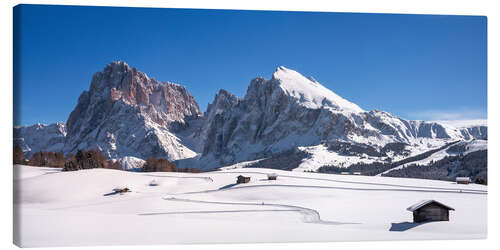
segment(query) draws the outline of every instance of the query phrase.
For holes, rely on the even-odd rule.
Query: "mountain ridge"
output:
[[[59,149],[65,153],[73,153],[78,149],[94,148],[105,153],[108,158],[117,159],[132,157],[143,159],[150,157],[161,157],[176,161],[180,167],[194,167],[209,169],[240,162],[258,159],[289,150],[320,145],[326,142],[339,142],[353,145],[362,144],[379,151],[389,143],[403,143],[412,152],[439,147],[452,140],[487,139],[487,126],[477,126],[457,128],[447,124],[432,122],[405,120],[384,111],[373,110],[367,111],[339,96],[311,77],[306,77],[295,71],[282,66],[277,68],[270,79],[259,77],[252,79],[245,95],[242,99],[221,88],[202,116],[194,97],[183,86],[169,82],[160,82],[129,66],[123,60],[107,64],[103,71],[93,75],[89,90],[82,92],[75,107],[64,126],[64,133],[54,134],[54,146],[27,139],[24,136],[37,137],[35,132],[27,133],[28,129],[15,128],[15,143],[24,143],[22,148],[29,154],[33,150]],[[48,135],[39,135],[47,140]]]

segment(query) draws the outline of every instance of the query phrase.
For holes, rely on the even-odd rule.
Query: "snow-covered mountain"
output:
[[[346,100],[323,86],[312,77],[308,78],[293,70],[279,66],[269,80],[260,77],[252,80],[244,98],[240,99],[224,91],[220,92],[208,109],[199,133],[194,135],[199,137],[204,146],[202,153],[197,158],[177,162],[180,166],[195,165],[202,168],[209,168],[268,157],[274,154],[292,149],[307,150],[305,147],[315,146],[333,142],[341,142],[354,145],[364,145],[375,152],[374,161],[384,161],[389,158],[404,157],[439,147],[456,140],[487,139],[487,126],[478,126],[457,128],[443,123],[405,120],[383,111],[365,111],[355,104]],[[400,142],[405,147],[404,154],[399,151],[383,150],[384,146]],[[364,155],[365,159],[371,155]]]
[[[50,125],[64,128],[60,134],[50,133],[55,139],[49,138],[41,132],[29,132],[28,127],[19,128],[16,141],[23,141],[22,149],[50,150],[61,150],[66,153],[82,149],[94,148],[104,152],[109,158],[120,159],[130,168],[136,168],[140,158],[163,157],[174,160],[179,167],[193,167],[203,169],[210,169],[242,162],[269,158],[279,154],[283,158],[283,152],[305,152],[308,158],[303,161],[300,170],[315,170],[325,162],[337,162],[343,166],[359,162],[383,162],[398,160],[441,147],[455,141],[469,141],[473,139],[487,139],[487,126],[471,124],[458,126],[444,122],[430,122],[406,120],[383,111],[366,111],[328,89],[311,77],[306,77],[295,71],[281,66],[277,68],[270,79],[259,77],[252,80],[244,97],[240,98],[224,90],[220,90],[212,103],[208,105],[206,112],[202,115],[195,100],[184,87],[170,82],[159,82],[122,62],[113,62],[94,75],[89,90],[82,93],[66,124]]]
[[[94,75],[89,90],[83,92],[80,96],[76,107],[69,116],[67,123],[67,133],[64,152],[74,152],[78,149],[94,148],[104,152],[110,158],[119,158],[127,156],[132,156],[144,159],[150,157],[167,157],[172,160],[195,156],[194,152],[182,144],[181,139],[176,136],[176,132],[181,131],[189,126],[189,120],[197,118],[201,114],[195,100],[183,86],[169,82],[160,82],[133,68],[131,69],[125,62],[119,61],[108,64],[103,72],[99,72]]]
[[[54,152],[63,151],[66,133],[66,128],[64,123],[56,123],[48,125],[38,123],[34,125],[30,126],[15,126],[13,131],[14,143],[20,146],[23,151],[25,152],[25,156],[29,158],[35,153],[39,151],[52,151]]]
[[[169,82],[160,82],[135,69],[129,67],[125,62],[119,61],[108,64],[103,71],[94,74],[89,90],[82,93],[75,108],[71,113],[66,124],[60,123],[48,125],[37,125],[14,128],[14,143],[19,144],[29,157],[33,152],[42,150],[47,151],[61,151],[65,153],[74,153],[79,149],[88,149],[93,148],[101,151],[109,158],[116,159],[128,156],[144,159],[151,157],[166,157],[172,160],[196,156],[195,152],[182,144],[182,139],[175,134],[186,130],[190,125],[190,121],[198,119],[201,114],[195,100],[185,88],[177,84]]]

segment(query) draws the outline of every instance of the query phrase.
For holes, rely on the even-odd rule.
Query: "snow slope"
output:
[[[292,171],[297,171],[301,172],[308,171],[315,171],[323,166],[330,165],[342,167],[347,167],[353,164],[360,163],[372,163],[378,161],[382,161],[381,157],[359,156],[355,156],[343,155],[337,152],[329,151],[325,145],[317,145],[319,146],[303,147],[299,147],[300,150],[304,150],[312,155],[308,158],[304,159],[300,165]]]
[[[130,156],[125,156],[127,157],[120,158],[119,161],[121,166],[123,170],[134,171],[136,171],[142,168],[145,162],[145,160],[142,160],[142,159]]]
[[[454,156],[458,154],[457,152],[450,152],[449,149],[454,146],[462,144],[466,146],[466,151],[462,153],[465,155],[473,152],[483,150],[487,150],[487,140],[474,140],[469,142],[461,142],[457,144],[451,145],[430,155],[430,156],[421,160],[411,162],[401,165],[378,174],[380,176],[389,172],[393,170],[401,169],[413,164],[420,165],[427,165],[431,163],[431,162],[435,162],[440,160],[448,156]]]
[[[190,243],[284,242],[433,239],[472,239],[485,238],[487,231],[487,187],[475,184],[459,185],[450,182],[401,178],[332,175],[246,168],[196,174],[188,173],[139,173],[102,169],[94,169],[71,172],[61,172],[57,169],[40,168],[14,165],[15,185],[24,192],[15,194],[16,235],[14,240],[24,247],[92,245]],[[406,208],[423,199],[434,199],[454,208],[450,215],[450,221],[419,224],[411,224],[412,216]],[[239,174],[252,177],[250,183],[234,185],[236,178]],[[132,192],[114,195],[110,191],[117,186],[130,188]],[[267,181],[267,173],[278,173],[277,181]],[[154,179],[159,185],[154,187],[148,184]]]

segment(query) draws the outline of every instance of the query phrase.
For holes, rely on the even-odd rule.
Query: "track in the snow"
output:
[[[265,203],[253,203],[231,202],[207,201],[177,198],[173,197],[163,198],[165,200],[170,201],[187,202],[196,203],[211,204],[226,205],[263,206],[282,208],[285,208],[281,210],[276,209],[272,209],[269,211],[294,211],[300,213],[302,217],[303,222],[308,223],[327,224],[331,225],[354,224],[360,224],[358,223],[347,223],[343,222],[331,221],[322,220],[318,211],[309,208],[297,206],[281,204]],[[161,212],[157,214],[162,214]]]

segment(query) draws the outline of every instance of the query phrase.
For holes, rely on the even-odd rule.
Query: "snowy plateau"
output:
[[[92,77],[90,88],[81,94],[77,104],[65,123],[14,127],[14,144],[19,145],[27,158],[39,151],[74,153],[80,149],[94,149],[120,164],[125,171],[99,168],[74,171],[34,166],[14,165],[14,183],[15,243],[25,247],[182,243],[223,243],[446,239],[479,239],[487,237],[487,186],[473,183],[468,185],[458,184],[451,180],[464,173],[474,173],[473,180],[486,178],[486,168],[460,168],[463,162],[485,162],[487,149],[487,125],[485,120],[465,121],[419,121],[403,119],[384,111],[375,110],[367,111],[331,91],[314,79],[282,66],[278,67],[270,78],[257,77],[251,81],[244,97],[238,97],[224,90],[219,91],[205,112],[201,112],[195,99],[182,85],[158,81],[121,61],[111,63]],[[453,208],[449,221],[413,223],[413,214],[405,209],[423,200],[436,200]],[[195,168],[205,171],[201,173],[169,172],[140,172],[145,160],[152,157],[169,159],[179,168]],[[421,169],[429,172],[432,178],[410,178]],[[249,183],[235,183],[239,175],[250,177]],[[277,180],[268,180],[268,175],[277,175]]]
[[[477,184],[463,185],[443,181],[401,178],[322,174],[251,168],[222,170],[197,174],[189,173],[143,173],[103,169],[93,169],[65,172],[59,169],[14,165],[16,193],[14,203],[17,232],[15,242],[26,247],[143,244],[198,243],[290,242],[327,241],[446,239],[479,239],[487,237],[487,186]],[[427,199],[437,200],[455,209],[450,212],[450,221],[422,223],[412,223],[412,213],[405,209],[418,202]],[[238,174],[251,177],[250,183],[236,185],[235,181]],[[132,191],[122,194],[113,194],[111,189],[127,186]],[[267,180],[268,173],[277,173],[277,180]],[[153,179],[156,183],[155,187],[150,184]]]

